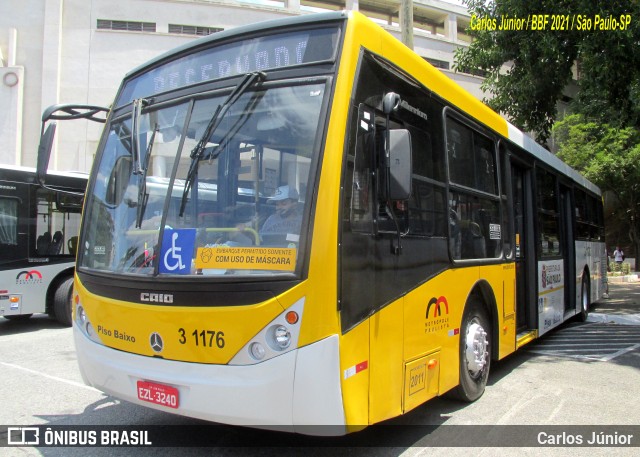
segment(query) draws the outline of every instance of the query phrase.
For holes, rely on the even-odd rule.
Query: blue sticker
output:
[[[196,229],[170,229],[166,228],[164,232],[159,269],[159,273],[184,274],[190,274],[196,236]]]

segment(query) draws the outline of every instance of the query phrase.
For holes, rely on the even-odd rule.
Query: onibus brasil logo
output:
[[[32,270],[30,271],[20,271],[16,277],[16,284],[30,285],[33,284],[42,284],[42,274],[37,270]]]

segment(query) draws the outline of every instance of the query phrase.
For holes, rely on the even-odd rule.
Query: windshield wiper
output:
[[[150,100],[144,99],[138,99],[134,101],[133,106],[131,120],[132,127],[130,130],[124,122],[119,122],[113,125],[114,132],[118,137],[118,139],[125,149],[132,157],[132,174],[141,174],[141,169],[139,151],[139,147],[137,139],[139,119],[142,107],[147,106]]]
[[[152,151],[156,134],[159,130],[159,126],[156,122],[145,153],[145,157],[141,164],[142,167],[138,189],[137,211],[135,228],[140,228],[146,207],[149,195],[146,191],[146,180],[148,172],[149,161]]]
[[[227,146],[230,141],[234,138],[236,134],[248,120],[253,113],[253,111],[266,92],[259,93],[261,94],[255,93],[250,99],[242,113],[237,119],[233,125],[231,126],[220,140],[218,144],[205,159],[209,159],[209,163],[219,156]]]
[[[139,149],[138,135],[140,115],[144,106],[148,105],[149,101],[145,99],[142,98],[134,100],[133,104],[131,124],[132,124],[131,135],[131,149],[133,165],[133,169],[132,173],[137,175],[139,174],[143,174],[143,170],[141,160]]]
[[[261,83],[266,77],[265,72],[253,72],[245,75],[243,79],[229,95],[225,101],[218,107],[209,121],[202,136],[190,154],[191,161],[185,182],[179,213],[179,217],[183,217],[189,194],[198,169],[199,163],[204,157],[204,153],[206,146],[213,134],[217,129],[230,107],[256,82]],[[215,158],[212,152],[210,159]],[[218,155],[222,149],[216,151]]]

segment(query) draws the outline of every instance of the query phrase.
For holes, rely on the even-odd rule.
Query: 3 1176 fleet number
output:
[[[205,329],[195,329],[190,333],[183,328],[178,328],[179,336],[179,344],[193,344],[198,347],[210,347],[208,348],[216,347],[221,349],[225,347],[224,332]]]

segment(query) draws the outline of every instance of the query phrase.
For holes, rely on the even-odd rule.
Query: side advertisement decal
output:
[[[561,323],[563,318],[564,310],[564,289],[565,285],[564,272],[564,260],[551,260],[549,261],[543,261],[538,263],[538,303],[539,325],[539,333],[542,334]]]

